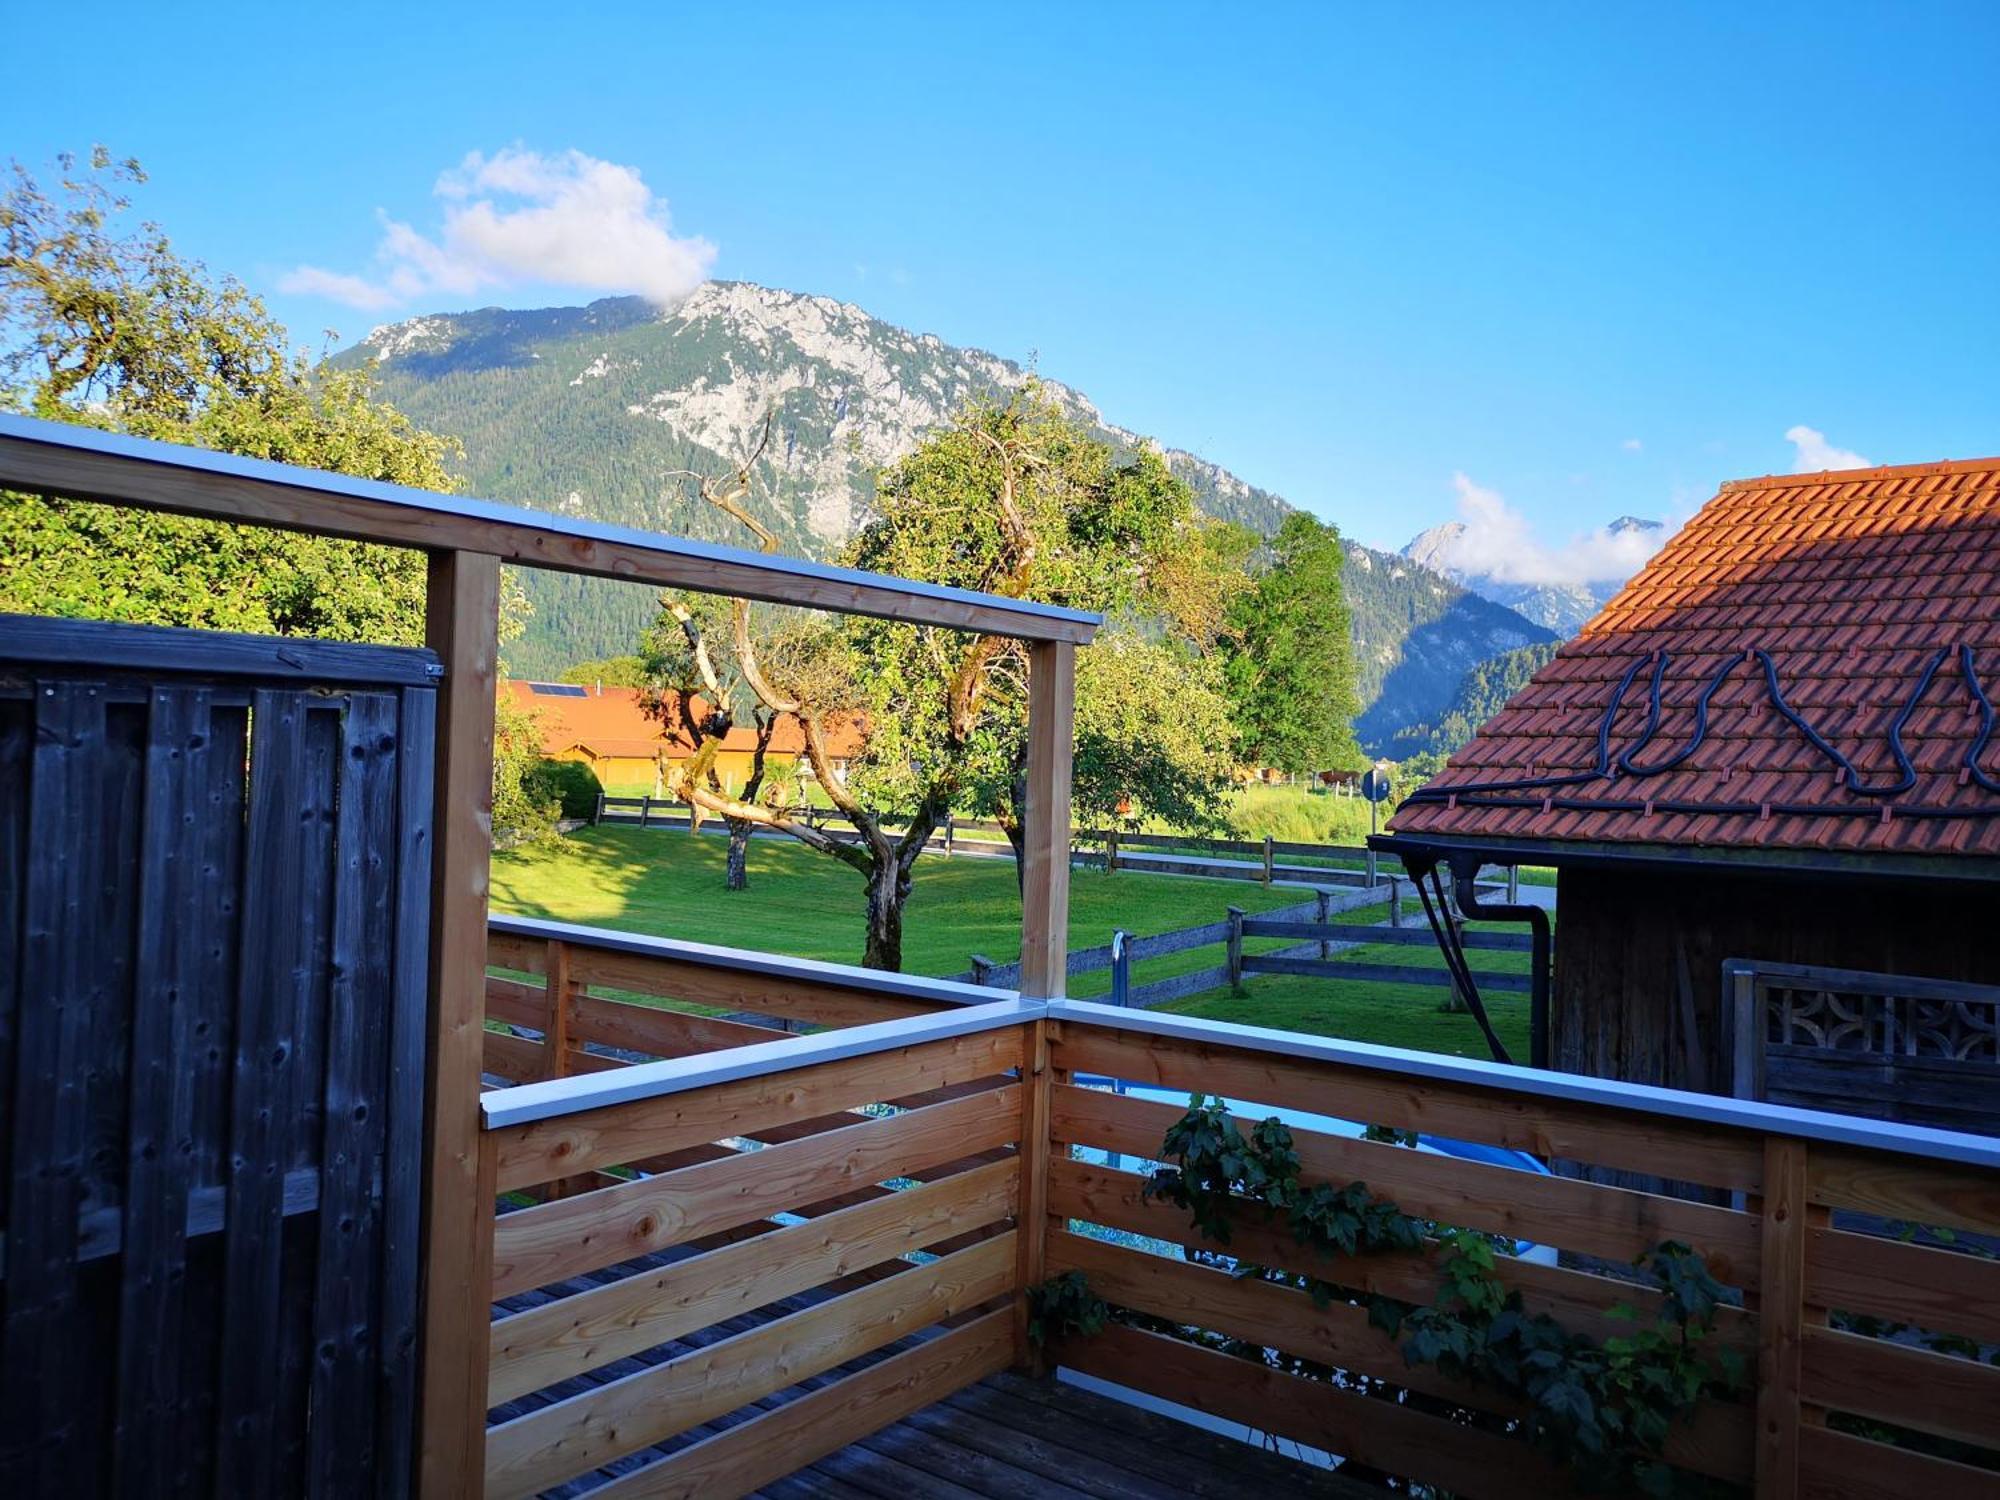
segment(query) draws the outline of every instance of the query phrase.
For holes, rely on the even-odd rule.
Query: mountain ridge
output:
[[[1150,444],[1191,487],[1203,511],[1270,536],[1293,507],[1281,497],[1190,451],[1155,442],[1110,421],[1082,391],[989,352],[902,329],[837,299],[718,280],[667,311],[637,298],[605,298],[582,307],[433,313],[381,326],[332,359],[335,365],[373,364],[381,395],[421,425],[464,443],[463,479],[474,492],[521,504],[722,542],[743,543],[742,531],[699,499],[677,472],[726,470],[753,446],[766,411],[775,414],[774,439],[757,473],[757,513],[790,552],[826,558],[871,514],[875,476],[971,400],[1001,398],[1032,376],[1076,420],[1122,452]],[[1437,717],[1477,659],[1543,638],[1537,626],[1410,562],[1362,548],[1375,562],[1353,612],[1365,705],[1388,730]],[[657,609],[653,590],[538,571],[524,579],[535,612],[523,637],[509,646],[510,669],[549,677],[574,661],[625,653]]]
[[[1502,578],[1495,570],[1469,566],[1458,556],[1471,529],[1465,521],[1454,519],[1423,530],[1400,550],[1400,555],[1447,577],[1491,601],[1514,610],[1532,622],[1566,636],[1574,634],[1621,587],[1629,573],[1578,582],[1530,581]],[[1663,541],[1665,527],[1659,522],[1624,514],[1600,529],[1603,537],[1616,538],[1640,531]]]

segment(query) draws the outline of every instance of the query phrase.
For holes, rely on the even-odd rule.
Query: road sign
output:
[[[1380,769],[1371,769],[1362,776],[1360,785],[1363,796],[1373,803],[1385,802],[1391,795],[1391,781],[1388,771]]]

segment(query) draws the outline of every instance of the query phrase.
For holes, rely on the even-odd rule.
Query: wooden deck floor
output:
[[[974,1500],[1076,1500],[1169,1500],[1189,1496],[1226,1500],[1279,1500],[1294,1497],[1380,1498],[1383,1491],[1070,1385],[1004,1373],[954,1395],[758,1493],[772,1500],[862,1500]]]

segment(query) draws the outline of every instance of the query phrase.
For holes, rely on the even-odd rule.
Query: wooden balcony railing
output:
[[[492,1327],[487,1402],[505,1415],[487,1435],[486,1492],[495,1497],[530,1495],[653,1446],[912,1334],[937,1328],[942,1335],[678,1451],[608,1487],[606,1494],[708,1495],[746,1492],[1021,1357],[1014,1296],[1024,1274],[1017,1218],[1032,1157],[1019,1149],[1033,1099],[1019,1079],[1041,1007],[1007,1001],[629,1070],[630,1099],[594,1087],[578,1109],[561,1092],[610,1080],[576,1080],[490,1094],[481,1168],[502,1200],[491,1247],[492,1296],[507,1312]],[[792,1309],[646,1368],[527,1410],[518,1399],[777,1304]],[[603,1284],[589,1279],[615,1265],[628,1273]]]
[[[996,992],[991,988],[527,918],[496,917],[489,922],[486,1015],[507,1030],[489,1028],[484,1039],[486,1074],[505,1083],[524,1083],[618,1068],[635,1061],[682,1057],[783,1038],[798,1030],[847,1027],[993,1002]]]
[[[685,986],[699,970],[708,1002],[839,1024],[870,1004],[928,1006],[927,1012],[488,1093],[481,1169],[499,1207],[489,1253],[497,1321],[487,1350],[487,1492],[511,1497],[595,1474],[609,1495],[734,1495],[757,1488],[1006,1365],[1028,1362],[1024,1290],[1071,1270],[1121,1313],[1103,1331],[1045,1351],[1060,1366],[1389,1473],[1472,1496],[1567,1494],[1569,1479],[1509,1429],[1523,1411],[1509,1396],[1412,1365],[1358,1302],[1373,1293],[1424,1304],[1436,1289],[1437,1246],[1327,1263],[1278,1233],[1245,1224],[1227,1250],[1245,1261],[1337,1282],[1357,1303],[1231,1274],[1168,1250],[1210,1250],[1180,1209],[1142,1194],[1143,1176],[1110,1164],[1155,1159],[1187,1092],[1222,1093],[1248,1123],[1279,1110],[1388,1125],[1587,1167],[1624,1168],[1709,1187],[1712,1202],[1665,1196],[1321,1131],[1295,1130],[1307,1181],[1362,1182],[1408,1214],[1563,1250],[1563,1265],[1502,1257],[1498,1275],[1527,1308],[1602,1339],[1626,1329],[1612,1310],[1650,1297],[1616,1269],[1666,1239],[1690,1244],[1734,1295],[1713,1334],[1758,1373],[1743,1401],[1710,1403],[1673,1434],[1665,1455],[1677,1468],[1763,1494],[2000,1494],[2000,1435],[2000,1368],[1870,1332],[1872,1318],[1963,1337],[1967,1351],[2000,1346],[2000,1263],[1945,1240],[2000,1235],[2000,1144],[1983,1138],[1068,1002],[927,994],[934,982],[774,965],[763,986],[751,955],[647,956],[643,971],[577,945],[564,941],[571,980]],[[580,1034],[694,1050],[713,1018],[675,1019],[638,1032],[584,998]],[[1372,1379],[1368,1392],[1217,1350],[1216,1335]],[[535,971],[525,931],[495,931],[495,960]],[[1079,1086],[1077,1075],[1125,1080],[1137,1093]],[[857,1001],[871,981],[904,991]]]

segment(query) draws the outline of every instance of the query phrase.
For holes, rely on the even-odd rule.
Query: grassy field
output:
[[[733,895],[722,890],[723,839],[668,831],[608,827],[581,831],[559,843],[495,854],[492,881],[495,910],[842,962],[858,961],[862,939],[859,880],[842,865],[788,841],[756,840],[749,849],[751,889]],[[1186,1014],[1469,1056],[1486,1055],[1470,1017],[1440,1012],[1443,991],[1426,985],[1388,986],[1259,975],[1238,995],[1220,989],[1167,1007]],[[921,864],[906,924],[906,967],[912,972],[941,975],[964,971],[974,951],[1002,963],[1019,957],[1019,908],[1012,866],[1005,860],[927,856]],[[1218,920],[1231,904],[1253,913],[1295,903],[1306,893],[1285,887],[1078,869],[1072,879],[1071,948],[1102,945],[1116,927],[1145,936]],[[1137,965],[1135,984],[1221,964],[1219,944]],[[1510,1046],[1526,1046],[1526,998],[1499,995],[1490,999],[1495,1022]],[[1442,967],[1431,948],[1370,946],[1355,955],[1368,962]],[[1072,979],[1071,993],[1085,999],[1106,992],[1108,973]],[[1481,953],[1480,969],[1525,969],[1525,955]],[[1384,907],[1344,914],[1347,924],[1385,921]],[[1284,944],[1252,942],[1252,953]]]
[[[1448,991],[1436,985],[1336,981],[1292,975],[1249,976],[1240,994],[1220,989],[1160,1007],[1178,1014],[1468,1057],[1489,1058],[1488,1048],[1471,1015],[1441,1010]],[[1481,991],[1492,1024],[1516,1061],[1526,1062],[1529,1044],[1529,1000],[1526,995]],[[1366,944],[1340,956],[1356,962],[1442,970],[1444,961],[1433,946]],[[1477,951],[1471,955],[1475,973],[1528,973],[1530,959],[1526,953]],[[1377,907],[1341,914],[1334,920],[1345,925],[1385,923],[1386,908]],[[1498,924],[1472,923],[1469,930],[1509,930]],[[1422,925],[1421,914],[1407,919]]]
[[[754,839],[748,850],[750,890],[733,894],[723,890],[724,839],[669,831],[602,826],[581,831],[558,843],[495,854],[491,877],[496,910],[848,963],[859,962],[863,944],[861,879],[846,866],[788,840]],[[905,969],[938,976],[965,971],[974,952],[1003,963],[1018,959],[1020,910],[1013,865],[1005,859],[927,856],[921,862],[906,917]],[[1074,949],[1104,944],[1118,926],[1138,936],[1218,921],[1232,903],[1254,912],[1296,903],[1306,893],[1236,881],[1197,880],[1078,869],[1072,879],[1070,943]]]

